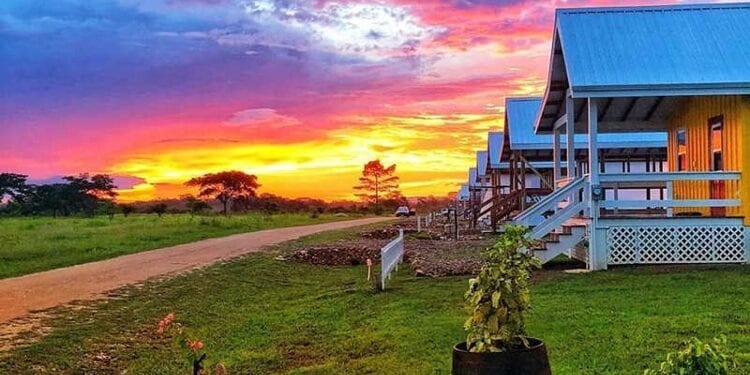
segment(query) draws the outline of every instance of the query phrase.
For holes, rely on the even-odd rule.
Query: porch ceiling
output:
[[[667,120],[685,98],[672,96],[654,96],[650,97],[623,97],[597,98],[598,108],[598,128],[600,133],[645,132],[661,132],[666,130]],[[551,134],[554,124],[560,117],[565,115],[565,90],[550,92],[549,96],[554,99],[548,100],[544,103],[537,132],[541,134]],[[574,99],[575,121],[575,133],[587,133],[588,127],[588,120],[587,99]]]
[[[665,147],[626,147],[624,148],[600,148],[600,155],[608,161],[622,161],[629,160],[634,162],[639,161],[643,161],[657,159],[666,159],[667,153]],[[548,148],[543,149],[531,149],[521,150],[521,155],[530,162],[541,161],[549,161],[553,160],[553,151]],[[576,160],[587,160],[588,154],[588,149],[584,148],[582,149],[576,149]],[[565,147],[562,150],[563,161],[567,159]]]

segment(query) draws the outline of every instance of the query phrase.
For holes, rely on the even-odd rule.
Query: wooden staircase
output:
[[[571,250],[578,244],[586,238],[587,227],[590,223],[590,219],[580,216],[586,211],[587,207],[582,199],[588,187],[586,177],[581,177],[570,182],[565,186],[560,188],[514,218],[514,223],[533,227],[530,237],[541,241],[540,246],[530,250],[535,256],[539,257],[543,264],[562,254],[571,254]]]
[[[577,245],[586,238],[587,219],[583,218],[574,218],[560,227],[542,237],[539,246],[531,249],[533,255],[537,256],[541,260],[543,264],[555,258],[561,254],[566,254],[570,255],[570,251]]]

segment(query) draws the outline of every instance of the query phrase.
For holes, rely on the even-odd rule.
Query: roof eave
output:
[[[667,84],[657,85],[634,85],[624,86],[620,85],[584,86],[572,86],[571,91],[572,98],[631,97],[668,96],[700,96],[723,95],[750,95],[750,82],[746,83],[727,83],[705,84],[681,84],[671,85]]]

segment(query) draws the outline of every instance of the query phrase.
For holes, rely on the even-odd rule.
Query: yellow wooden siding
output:
[[[743,157],[743,149],[750,149],[750,99],[738,96],[714,96],[710,97],[699,97],[686,99],[669,121],[668,159],[669,170],[677,171],[677,129],[685,128],[687,136],[687,171],[709,171],[711,167],[710,162],[709,133],[709,119],[719,116],[724,116],[723,145],[724,170],[729,171],[746,171],[750,175],[750,161]],[[750,192],[747,188],[750,184],[750,176],[743,174],[741,181],[727,181],[725,195],[727,199],[742,199],[743,207],[727,207],[727,216],[745,216],[746,224],[750,225]],[[674,199],[709,199],[709,182],[705,181],[675,182]],[[710,208],[683,208],[674,210],[678,212],[700,212],[704,215],[710,215]],[[743,137],[743,130],[747,137]]]
[[[741,114],[740,119],[741,126],[738,135],[737,143],[740,144],[738,157],[741,162],[743,174],[740,183],[740,196],[742,200],[742,208],[741,213],[745,218],[745,225],[750,226],[750,97],[745,96],[740,99],[740,110]]]

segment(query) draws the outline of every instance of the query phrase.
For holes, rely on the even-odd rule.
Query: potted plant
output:
[[[513,374],[546,375],[551,374],[547,353],[543,341],[525,336],[525,316],[530,306],[529,279],[533,270],[541,267],[540,261],[524,250],[533,248],[536,242],[528,238],[529,229],[521,226],[508,225],[497,243],[483,253],[485,262],[476,278],[470,280],[468,290],[465,295],[467,309],[471,316],[465,321],[467,340],[454,346],[452,374],[457,375],[482,374]]]

